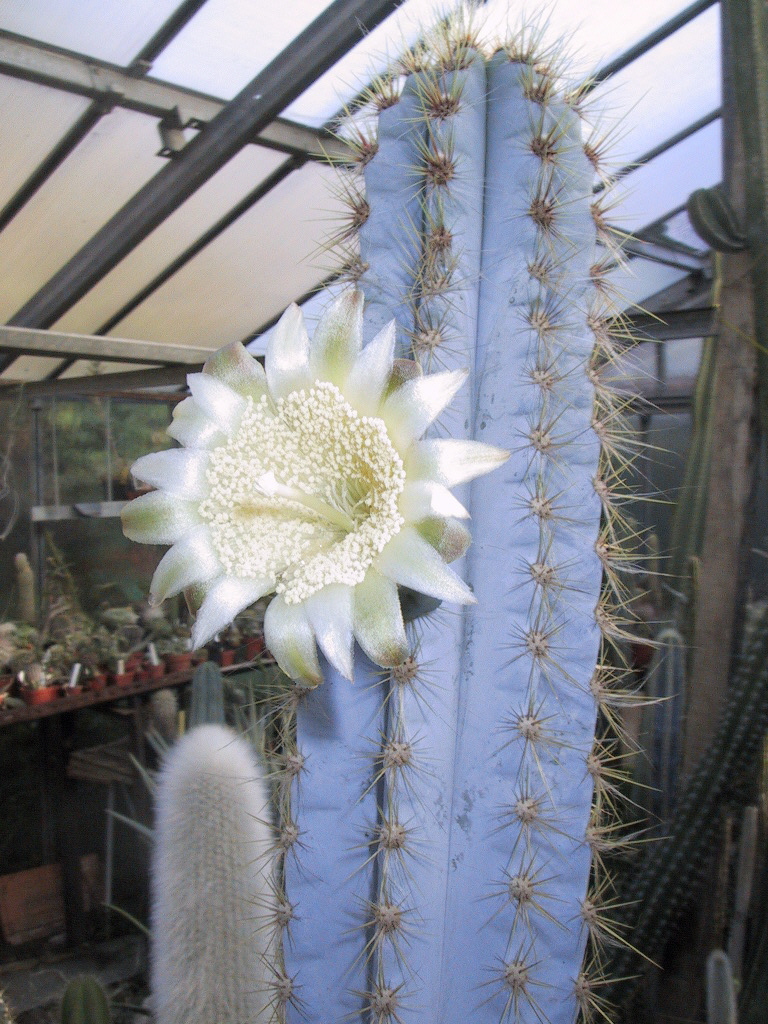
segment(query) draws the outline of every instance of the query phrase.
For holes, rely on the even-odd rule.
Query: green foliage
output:
[[[113,483],[125,487],[129,482],[129,469],[138,456],[152,450],[167,448],[172,444],[165,431],[168,421],[168,406],[164,403],[146,403],[91,398],[87,399],[51,402],[47,412],[48,435],[45,439],[48,479],[58,476],[60,499],[63,503],[105,500],[107,496],[107,474],[111,473]],[[48,493],[45,500],[52,500],[56,496]],[[125,493],[114,493],[115,498],[123,497]]]
[[[651,958],[659,958],[675,926],[696,897],[697,887],[704,879],[723,807],[744,798],[736,786],[742,770],[752,768],[768,724],[768,609],[763,609],[737,662],[727,700],[715,735],[707,752],[690,778],[676,806],[667,838],[649,846],[643,860],[635,865],[620,895],[622,925],[632,936],[633,947],[614,948],[610,976],[622,980],[611,983],[605,995],[627,1003],[636,990],[639,978],[636,972],[639,948]]]

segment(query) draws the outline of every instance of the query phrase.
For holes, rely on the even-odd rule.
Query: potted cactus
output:
[[[183,627],[176,626],[172,635],[159,639],[156,644],[158,654],[164,657],[168,673],[185,672],[191,670],[193,662],[193,654],[191,632]]]

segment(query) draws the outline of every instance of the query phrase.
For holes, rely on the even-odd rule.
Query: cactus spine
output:
[[[170,750],[160,774],[156,807],[156,840],[152,868],[152,954],[151,977],[155,1018],[159,1024],[255,1024],[272,1019],[269,985],[275,938],[271,859],[272,836],[267,792],[255,756],[246,742],[222,725],[206,725],[192,730]]]
[[[109,1024],[111,1017],[109,1000],[99,981],[94,976],[83,976],[72,980],[67,986],[62,1000],[61,1017],[62,1024]]]
[[[655,640],[658,645],[649,666],[645,687],[649,703],[643,710],[640,741],[641,753],[637,759],[638,765],[636,776],[646,792],[638,802],[647,805],[653,824],[661,823],[663,830],[671,815],[677,793],[685,693],[687,647],[679,629],[668,627],[658,633]]]
[[[473,514],[474,544],[462,567],[479,603],[466,613],[444,608],[410,625],[411,656],[387,674],[358,657],[354,687],[328,667],[325,684],[313,692],[293,688],[282,705],[285,767],[279,784],[286,915],[285,969],[275,983],[288,1020],[410,1022],[570,1021],[602,1014],[601,942],[612,931],[604,916],[611,892],[599,855],[618,841],[604,811],[612,809],[617,769],[610,749],[592,744],[598,709],[613,715],[615,673],[606,664],[625,636],[621,618],[623,423],[600,376],[613,355],[606,259],[597,242],[611,244],[602,201],[594,202],[592,184],[601,144],[582,141],[581,96],[559,92],[551,55],[542,52],[535,32],[523,32],[485,54],[470,18],[461,13],[378,82],[366,98],[380,116],[371,136],[359,111],[344,130],[357,154],[357,170],[343,186],[351,217],[338,234],[350,276],[365,292],[367,338],[395,318],[402,353],[424,366],[468,367],[471,385],[441,421],[439,433],[482,440],[513,450],[507,467],[457,494]],[[438,519],[423,525],[447,546],[461,525]]]

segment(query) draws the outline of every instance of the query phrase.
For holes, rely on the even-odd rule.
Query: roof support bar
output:
[[[696,0],[696,1],[613,60],[605,64],[593,75],[586,88],[589,91],[613,75],[624,69],[635,60],[642,56],[719,1],[717,0]]]
[[[210,353],[209,349],[145,341],[91,336],[8,326],[0,326],[0,353],[9,353],[16,357],[20,355],[48,356],[105,361],[193,365],[204,362]]]
[[[138,74],[146,74],[150,69],[154,60],[186,25],[206,2],[206,0],[184,0],[133,59],[130,66],[131,72]]]
[[[0,74],[78,95],[160,119],[177,109],[183,112],[186,119],[198,126],[207,124],[215,118],[226,105],[223,101],[186,88],[149,78],[137,77],[119,66],[55,48],[40,42],[0,30]],[[328,151],[343,157],[346,150],[331,134],[277,117],[259,133],[259,137],[248,141],[290,153],[307,153],[311,158],[322,159]]]
[[[400,4],[401,0],[336,0],[247,85],[181,153],[135,194],[11,320],[11,325],[46,328],[52,325],[122,259],[286,107],[356,43]]]

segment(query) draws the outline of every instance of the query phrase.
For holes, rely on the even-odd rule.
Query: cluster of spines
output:
[[[263,710],[264,733],[268,738],[267,756],[272,769],[271,775],[273,799],[276,808],[274,889],[269,895],[269,906],[272,912],[270,923],[276,937],[274,953],[269,962],[269,973],[266,980],[269,991],[269,1006],[274,1024],[285,1024],[289,1005],[301,1014],[301,997],[298,982],[287,970],[284,953],[286,947],[291,941],[291,925],[297,911],[286,892],[285,877],[286,861],[291,857],[298,857],[301,844],[301,832],[295,813],[296,797],[306,762],[297,744],[296,718],[299,705],[308,692],[306,688],[298,684],[291,684],[276,695],[269,695]]]
[[[602,525],[594,548],[606,582],[594,616],[603,637],[598,666],[589,688],[608,737],[584,753],[584,768],[595,793],[585,840],[592,852],[592,888],[580,908],[587,947],[583,971],[571,982],[583,1019],[606,1018],[604,946],[627,941],[610,917],[616,903],[605,863],[626,848],[628,831],[621,806],[625,781],[621,709],[641,699],[626,685],[625,647],[633,635],[624,573],[635,571],[640,539],[624,512],[628,471],[636,455],[626,420],[630,400],[618,400],[610,382],[610,367],[621,357],[631,339],[626,323],[616,314],[609,274],[621,258],[621,237],[611,224],[610,172],[605,161],[611,139],[598,128],[580,145],[601,181],[589,206],[601,253],[588,268],[590,287],[576,300],[563,288],[561,270],[570,242],[560,228],[569,176],[559,165],[564,151],[575,144],[551,109],[564,107],[584,116],[587,89],[564,93],[559,84],[558,49],[543,49],[541,25],[492,48],[520,66],[523,94],[540,113],[532,121],[528,146],[542,167],[527,210],[538,234],[537,253],[527,269],[534,294],[527,317],[535,354],[524,374],[538,392],[538,401],[528,413],[518,442],[529,454],[527,498],[518,500],[521,521],[532,517],[540,532],[539,556],[525,568],[532,594],[528,625],[512,629],[513,660],[526,657],[530,665],[528,703],[502,720],[503,728],[523,745],[517,792],[510,807],[500,813],[499,826],[516,828],[507,877],[499,882],[499,895],[513,908],[509,944],[495,976],[508,995],[503,1019],[516,1019],[522,1004],[536,1010],[536,953],[531,917],[552,915],[546,866],[535,861],[534,833],[557,828],[557,811],[548,792],[541,752],[553,757],[567,740],[539,697],[550,688],[549,676],[562,671],[567,652],[558,650],[557,607],[579,583],[569,579],[569,565],[552,563],[551,552],[558,525],[578,518],[578,508],[569,504],[567,476],[560,471],[559,452],[581,440],[560,423],[575,395],[591,395],[591,418],[586,429],[598,437],[601,452],[593,484],[602,508]],[[349,215],[329,244],[340,258],[342,278],[360,284],[369,269],[360,256],[355,236],[371,212],[361,175],[378,150],[374,114],[398,104],[405,76],[417,76],[424,128],[413,173],[421,182],[419,223],[401,224],[404,233],[417,238],[418,263],[411,268],[412,288],[401,298],[411,311],[410,356],[426,368],[441,364],[452,343],[449,311],[453,295],[463,287],[455,243],[442,200],[456,178],[451,132],[444,129],[461,106],[461,81],[450,73],[466,68],[473,54],[484,49],[471,17],[463,14],[407,53],[366,91],[339,131],[353,153],[339,190]],[[392,986],[384,971],[386,945],[397,951],[407,923],[404,857],[415,852],[414,825],[399,821],[397,795],[416,765],[416,752],[399,695],[404,684],[416,686],[420,674],[414,657],[390,680],[387,733],[375,758],[383,798],[371,856],[377,857],[378,896],[369,906],[367,951],[376,964],[367,1003],[376,1024],[400,1020],[397,1009],[409,995],[402,982]],[[592,333],[595,341],[589,359],[570,359],[564,337],[576,316]]]

